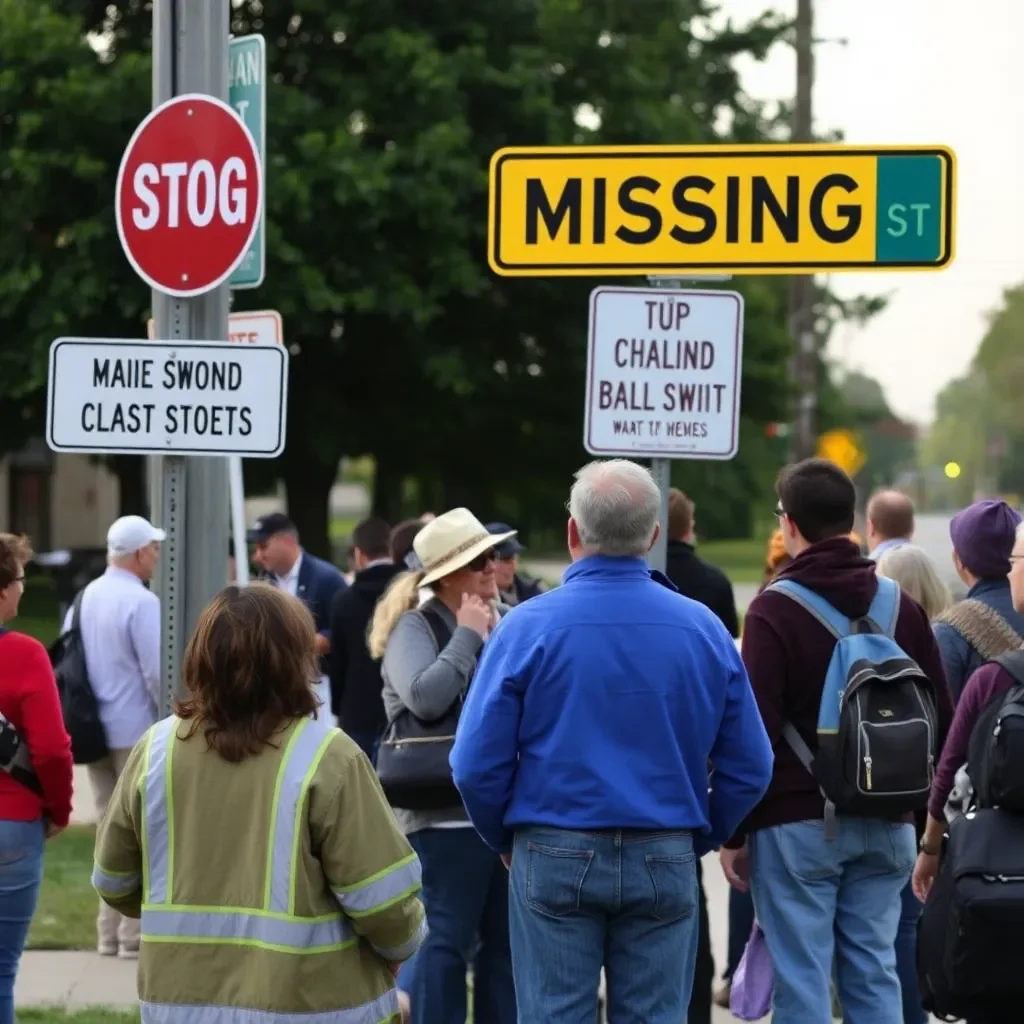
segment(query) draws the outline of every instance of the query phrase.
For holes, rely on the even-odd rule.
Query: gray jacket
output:
[[[432,599],[425,606],[438,614],[452,631],[451,638],[442,651],[438,651],[433,633],[424,616],[417,611],[407,611],[399,619],[388,641],[382,663],[382,698],[389,721],[404,707],[424,721],[435,720],[443,716],[466,687],[472,676],[483,641],[475,630],[458,625],[452,612],[440,600]],[[443,823],[469,821],[461,804],[448,809],[435,811],[418,811],[395,809],[396,818],[406,834]]]

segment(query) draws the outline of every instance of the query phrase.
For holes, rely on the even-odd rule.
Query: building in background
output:
[[[41,438],[31,440],[20,452],[0,457],[0,531],[28,534],[35,551],[42,552],[56,549],[91,548],[102,545],[108,525],[119,515],[119,488],[117,477],[103,466],[83,455],[57,454],[50,451]]]

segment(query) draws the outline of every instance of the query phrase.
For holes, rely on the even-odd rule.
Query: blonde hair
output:
[[[878,563],[878,573],[897,582],[905,592],[922,606],[931,621],[953,604],[951,592],[939,575],[934,563],[924,550],[912,544],[904,544],[884,552]]]
[[[395,577],[377,603],[367,633],[367,646],[372,659],[381,659],[386,649],[389,638],[402,614],[415,608],[418,602],[418,594],[425,571],[420,570],[403,572]]]

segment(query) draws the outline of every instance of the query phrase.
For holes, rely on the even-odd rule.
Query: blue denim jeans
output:
[[[428,828],[410,834],[409,840],[422,862],[424,898],[429,935],[411,963],[400,972],[399,986],[409,993],[412,1006],[412,1024],[465,1024],[467,1013],[467,968],[472,960],[474,968],[474,1019],[482,1024],[512,1024],[516,1019],[516,994],[513,982],[509,940],[509,876],[498,856],[485,845],[473,828]]]
[[[902,1024],[903,1014],[894,947],[901,908],[901,893],[909,879],[916,853],[914,826],[861,818],[839,818],[836,837],[826,840],[822,820],[789,824],[757,831],[750,838],[751,892],[774,967],[773,1019],[790,1024],[832,1024],[830,988],[834,965],[845,1024]]]
[[[44,837],[44,825],[41,819],[32,822],[0,820],[0,1024],[15,1024],[14,1007],[14,987],[18,966],[35,910],[42,877]]]
[[[605,968],[608,1019],[616,1024],[678,1024],[686,1020],[698,944],[698,889],[696,862],[689,832],[579,832],[537,827],[522,830],[516,834],[511,870],[510,915],[514,971],[521,1024],[589,1024],[597,1019],[597,997],[601,967]]]
[[[917,926],[922,910],[922,905],[914,895],[910,881],[903,888],[901,899],[901,911],[895,944],[896,966],[901,988],[903,1012],[903,1024],[928,1024],[928,1015],[922,1007],[917,977],[916,951],[917,939]]]

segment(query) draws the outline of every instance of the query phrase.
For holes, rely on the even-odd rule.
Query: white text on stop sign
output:
[[[135,205],[132,211],[133,224],[140,230],[147,231],[157,226],[162,218],[160,197],[152,188],[166,180],[167,213],[165,227],[179,228],[183,204],[188,222],[199,229],[208,226],[217,215],[226,226],[244,225],[247,215],[246,165],[239,157],[229,157],[218,174],[210,160],[200,159],[190,166],[187,162],[141,163],[134,174],[134,191],[144,208]],[[181,195],[183,180],[185,184],[184,204]]]

